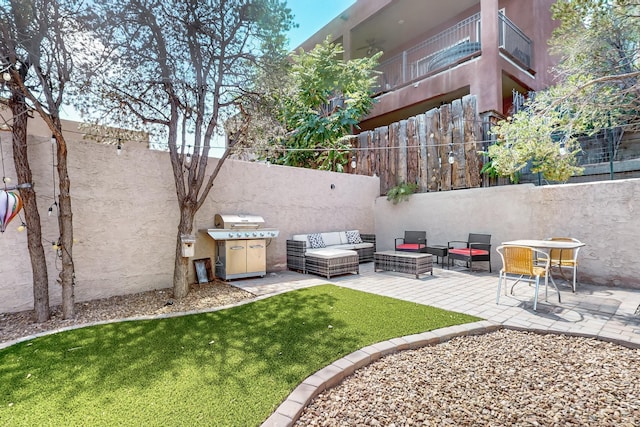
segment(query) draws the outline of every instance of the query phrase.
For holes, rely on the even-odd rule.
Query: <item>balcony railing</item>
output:
[[[413,80],[441,70],[461,59],[480,52],[481,48],[480,41],[480,13],[469,17],[436,35],[404,51],[380,64],[377,69],[380,70],[378,91],[389,91]]]
[[[498,13],[499,25],[499,47],[508,55],[517,61],[518,61],[527,69],[531,69],[532,59],[532,41],[511,21],[502,13]]]
[[[434,74],[447,68],[475,57],[481,53],[481,27],[480,12],[459,22],[453,26],[383,62],[376,68],[380,72],[376,92],[387,92],[419,78]],[[532,44],[531,40],[503,14],[499,12],[499,47],[508,55],[520,63],[526,69],[531,69]]]

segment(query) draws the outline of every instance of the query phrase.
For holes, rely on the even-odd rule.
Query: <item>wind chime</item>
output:
[[[1,140],[0,138],[0,156],[2,160],[3,178],[3,184],[4,188],[0,190],[0,232],[4,233],[8,224],[16,217],[22,208],[23,204],[19,193],[14,191],[17,187],[9,187],[8,184],[12,181],[5,175],[4,158]]]

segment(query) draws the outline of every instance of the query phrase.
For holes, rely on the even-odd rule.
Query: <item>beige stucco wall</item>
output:
[[[473,232],[491,234],[494,248],[504,241],[519,239],[535,239],[553,236],[572,236],[586,243],[579,253],[579,280],[590,283],[640,288],[640,264],[638,260],[638,243],[640,239],[640,179],[623,180],[577,184],[555,185],[537,187],[531,184],[418,194],[412,195],[408,201],[394,205],[383,197],[377,198],[375,205],[375,224],[378,250],[393,249],[394,239],[403,236],[404,230],[426,230],[428,244],[446,244],[451,240],[466,240],[468,233]],[[495,250],[492,254],[492,267],[498,270],[502,264]]]
[[[267,250],[267,271],[286,269],[286,238],[298,233],[356,229],[376,234],[378,250],[392,249],[394,238],[403,236],[403,230],[426,230],[430,244],[445,244],[450,240],[464,239],[469,232],[491,233],[494,246],[506,240],[564,235],[576,237],[588,244],[580,253],[579,280],[586,282],[640,288],[640,265],[637,261],[637,243],[640,239],[640,179],[536,187],[532,185],[507,186],[411,195],[409,201],[394,205],[379,195],[379,182],[376,178],[230,160],[224,166],[205,204],[196,217],[196,236],[195,258],[215,257],[214,241],[198,229],[212,228],[215,213],[249,213],[264,216],[265,226],[280,229],[280,237],[272,240]],[[144,142],[126,142],[121,156],[117,156],[115,147],[81,140],[76,123],[64,122],[68,140],[75,243],[73,255],[76,268],[76,301],[171,287],[177,231],[178,211],[173,180],[167,153],[148,150]],[[47,217],[47,210],[54,200],[52,149],[48,130],[36,122],[30,129],[29,152],[42,222],[44,243],[49,269],[51,304],[60,303],[60,289],[56,282],[60,265],[50,244],[58,237],[57,217]],[[16,232],[21,220],[17,217],[0,237],[0,313],[32,309],[32,279],[25,233]],[[8,132],[0,132],[5,160],[5,175],[15,179]],[[493,268],[500,268],[500,259],[494,255]]]
[[[64,122],[64,129],[68,144],[75,245],[73,249],[73,257],[76,270],[76,300],[81,301],[110,296],[171,287],[177,234],[178,210],[172,173],[167,153],[148,150],[145,142],[126,142],[120,156],[116,155],[116,146],[83,141],[76,122]],[[196,217],[196,234],[195,258],[215,257],[214,240],[197,230],[215,227],[213,222],[215,213],[249,213],[264,216],[265,226],[280,229],[280,237],[272,240],[267,249],[267,271],[286,269],[286,239],[296,233],[350,229],[359,229],[369,233],[374,233],[373,203],[379,192],[378,178],[227,160],[205,204]],[[51,303],[55,305],[61,302],[60,287],[56,282],[59,266],[50,242],[58,240],[57,216],[47,216],[47,210],[54,200],[52,157],[50,133],[42,123],[35,121],[30,126],[29,153],[42,223],[45,251],[48,260]],[[31,309],[33,305],[31,269],[26,243],[27,234],[16,231],[21,219],[16,218],[0,238],[0,313]],[[5,159],[6,175],[16,180],[11,155],[9,132],[0,132]],[[189,279],[193,283],[193,270]]]

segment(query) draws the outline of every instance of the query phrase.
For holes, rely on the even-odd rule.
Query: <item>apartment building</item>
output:
[[[299,46],[308,51],[329,36],[344,46],[344,59],[360,58],[382,50],[374,110],[360,123],[361,130],[369,130],[420,114],[468,94],[477,95],[478,110],[483,118],[507,116],[511,107],[513,90],[523,93],[542,89],[554,83],[550,71],[555,59],[548,52],[548,41],[556,25],[551,16],[550,8],[554,0],[359,0]]]

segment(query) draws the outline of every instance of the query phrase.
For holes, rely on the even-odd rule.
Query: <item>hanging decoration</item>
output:
[[[17,193],[9,191],[0,190],[0,232],[4,232],[7,226],[11,221],[20,211],[23,205],[21,198]]]

